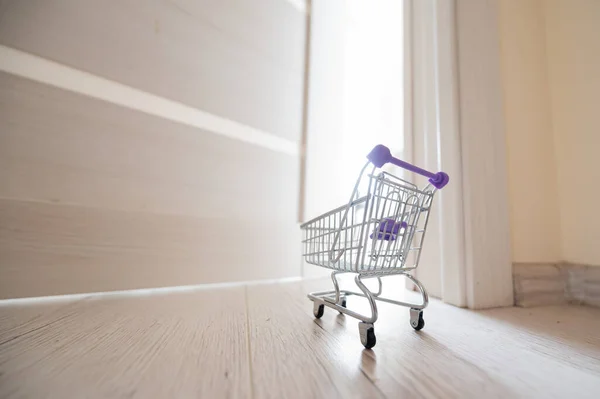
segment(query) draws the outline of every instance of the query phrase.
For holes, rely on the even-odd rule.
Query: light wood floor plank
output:
[[[77,313],[66,318],[59,323],[47,326],[0,346],[0,397],[54,397],[58,398],[105,397],[135,397],[140,398],[163,397],[204,397],[209,398],[250,397],[246,320],[243,288],[236,289],[141,297],[130,297],[88,300],[78,304]]]
[[[77,301],[62,301],[40,302],[21,304],[0,304],[0,345],[51,323],[55,323],[69,313],[69,308],[73,306]]]
[[[32,306],[0,306],[0,337],[7,337],[0,346],[0,398],[71,398],[92,397],[185,398],[189,397],[312,398],[352,397],[459,398],[597,398],[600,391],[600,309],[572,306],[532,308],[507,308],[479,311],[460,309],[433,300],[425,312],[426,328],[419,333],[410,328],[408,310],[383,303],[375,328],[378,342],[373,351],[364,350],[359,340],[356,320],[327,308],[321,320],[315,320],[306,292],[330,286],[327,280],[158,295],[82,299],[73,303]],[[358,298],[350,298],[347,306],[364,310],[367,305]]]
[[[323,321],[315,321],[312,314],[312,306],[306,297],[301,284],[287,284],[283,285],[248,287],[248,307],[250,331],[252,368],[255,398],[347,398],[354,397],[359,398],[382,397],[381,393],[362,372],[360,367],[362,346],[359,341],[353,339],[344,328],[336,328],[331,314]]]
[[[424,337],[424,332],[416,333],[409,324],[409,314],[408,309],[383,303],[379,307],[379,320],[375,324],[377,344],[374,350],[360,353],[362,371],[389,397],[447,398],[452,397],[506,397],[507,389],[494,381],[482,370],[466,361],[434,341]],[[356,319],[343,316],[335,319],[338,328],[344,328],[360,346]],[[369,308],[365,299],[350,296],[347,306],[369,315]],[[305,291],[324,290],[331,283],[323,281],[310,281],[304,283]],[[405,299],[395,295],[400,300],[419,300],[409,293],[404,293]],[[343,288],[348,288],[358,291],[352,284],[345,284]],[[384,294],[394,297],[394,292],[385,289]]]
[[[506,308],[475,312],[450,306],[434,300],[424,312],[426,325],[422,332],[416,332],[410,327],[408,310],[384,303],[379,306],[380,317],[375,326],[377,344],[373,351],[363,351],[361,369],[387,396],[446,398],[567,397],[597,397],[600,392],[600,332],[600,309],[573,307],[557,307],[528,309]],[[350,318],[346,320],[337,318],[338,326],[347,326],[358,342],[356,321]],[[306,291],[324,289],[331,283],[324,281],[304,283]],[[366,301],[359,298],[348,299],[348,307],[355,307],[367,313]]]

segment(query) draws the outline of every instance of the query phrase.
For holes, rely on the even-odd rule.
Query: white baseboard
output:
[[[224,289],[244,286],[285,283],[297,282],[303,280],[300,276],[287,278],[245,281],[203,284],[180,286],[125,290],[102,292],[96,292],[76,294],[59,295],[9,299],[0,300],[0,306],[23,304],[42,303],[59,302],[63,301],[67,302],[84,299],[103,297],[115,297],[144,296],[188,292],[218,289]]]

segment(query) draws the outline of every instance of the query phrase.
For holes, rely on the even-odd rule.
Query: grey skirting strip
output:
[[[515,297],[515,305],[523,307],[563,304],[567,303],[588,305],[600,307],[600,267],[596,266],[579,265],[567,263],[551,264],[532,264],[514,263],[513,268],[513,273]]]

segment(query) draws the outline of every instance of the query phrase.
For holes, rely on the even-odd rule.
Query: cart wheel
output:
[[[347,302],[346,298],[343,298],[342,303],[341,301],[340,306],[344,307],[345,309],[347,306]],[[340,312],[338,313],[342,314],[344,313]]]
[[[369,323],[361,322],[359,324],[359,330],[360,338],[361,342],[366,349],[370,349],[374,347],[376,343],[376,336],[375,336],[373,324]]]
[[[425,323],[423,317],[423,312],[422,310],[414,309],[410,309],[410,323],[413,328],[418,331],[422,329],[424,327]]]
[[[315,318],[319,319],[323,316],[324,312],[324,305],[316,302],[314,302],[313,313]]]

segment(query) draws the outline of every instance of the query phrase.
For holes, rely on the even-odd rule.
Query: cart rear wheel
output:
[[[341,300],[340,306],[345,307],[343,308],[347,308],[347,302],[346,298],[343,298],[342,302]],[[343,312],[338,312],[341,314],[343,314]]]
[[[376,344],[376,338],[374,330],[373,324],[363,322],[359,322],[359,331],[361,342],[366,349],[372,349]]]
[[[323,316],[324,312],[324,305],[316,302],[314,302],[313,313],[315,318],[319,319]]]

